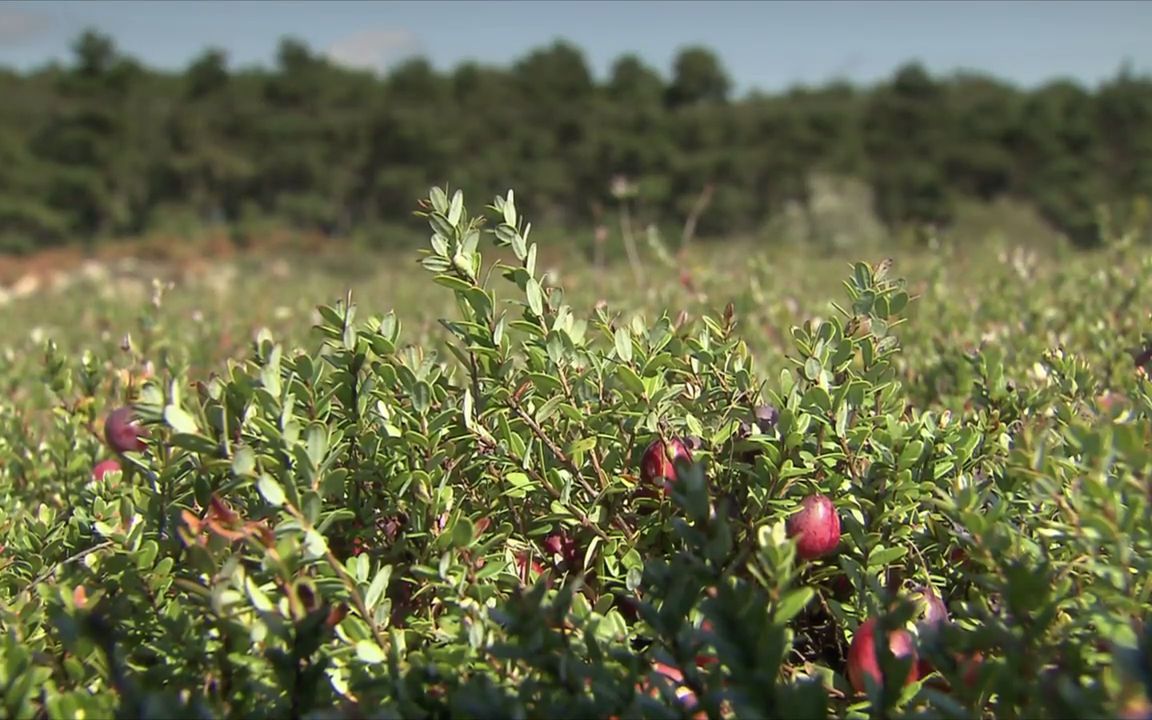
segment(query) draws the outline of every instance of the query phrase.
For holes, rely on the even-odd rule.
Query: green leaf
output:
[[[815,591],[810,587],[802,587],[788,593],[777,603],[774,616],[775,622],[782,624],[788,623],[808,605],[815,595]]]
[[[462,418],[464,424],[467,429],[472,430],[474,425],[474,402],[470,388],[465,388],[463,400]]]
[[[560,405],[564,400],[564,395],[555,395],[546,401],[537,411],[535,417],[538,424],[543,424],[554,415]]]
[[[630,366],[622,365],[617,368],[616,376],[625,386],[629,390],[639,396],[646,396],[646,387],[644,382]]]
[[[896,547],[884,548],[875,550],[870,553],[868,559],[868,566],[869,570],[888,566],[889,565],[907,554],[907,547],[901,546]]]
[[[433,279],[438,284],[453,290],[464,292],[472,288],[469,283],[455,276],[446,274],[438,274]]]
[[[326,552],[328,547],[326,538],[314,528],[310,528],[305,534],[304,546],[308,555],[314,558],[323,556]]]
[[[518,217],[514,202],[514,194],[513,190],[509,189],[502,210],[503,218],[505,223],[513,228],[517,225]]]
[[[442,214],[447,212],[448,206],[448,199],[444,190],[439,187],[431,187],[429,198],[434,210]]]
[[[428,411],[431,400],[431,389],[427,382],[422,381],[418,381],[413,388],[412,393],[412,399],[413,407],[419,415],[424,415]]]
[[[818,359],[814,357],[810,357],[805,361],[804,370],[806,378],[811,381],[817,380],[820,376],[822,368]]]
[[[618,327],[615,332],[615,348],[618,356],[623,363],[630,363],[632,359],[633,355],[632,351],[633,349],[631,337],[626,328],[622,327]]]
[[[536,279],[530,277],[527,282],[526,291],[528,303],[531,310],[536,316],[543,317],[543,296],[541,287]]]
[[[232,463],[232,472],[237,476],[244,476],[251,475],[255,469],[256,461],[256,453],[249,447],[240,447],[235,451]]]
[[[568,348],[565,342],[565,337],[562,332],[553,330],[548,332],[546,339],[546,347],[549,358],[556,366],[562,365],[566,357]]]
[[[898,315],[904,310],[908,303],[909,297],[906,292],[901,291],[896,293],[890,298],[889,305],[889,312],[893,315]]]
[[[524,498],[532,484],[531,480],[524,473],[518,472],[512,472],[507,474],[503,477],[512,487],[506,491],[505,495],[514,498]]]
[[[274,612],[275,605],[251,577],[245,577],[245,588],[254,606],[262,612]]]
[[[451,262],[448,258],[433,255],[423,258],[421,261],[422,266],[427,270],[438,273],[443,273],[453,267]]]
[[[455,524],[452,530],[452,536],[453,544],[459,548],[464,548],[469,546],[472,542],[474,538],[474,526],[470,519],[466,517],[461,517]]]
[[[569,455],[579,455],[588,451],[596,446],[598,439],[595,435],[588,437],[574,440],[569,446]]]
[[[447,221],[454,227],[458,226],[463,210],[463,193],[458,188],[453,195],[450,206],[447,211]]]
[[[312,423],[308,430],[306,443],[307,449],[307,456],[313,467],[319,467],[323,462],[328,452],[328,444],[329,440],[327,428],[323,424],[317,423]]]
[[[392,571],[392,566],[383,566],[377,573],[364,596],[364,601],[367,609],[371,612],[376,608],[380,600],[384,595],[391,577]]]
[[[374,642],[370,640],[361,640],[356,645],[356,653],[358,658],[363,662],[371,665],[382,664],[388,659],[383,650]]]
[[[198,425],[194,417],[178,406],[169,404],[165,407],[164,414],[165,420],[172,428],[178,432],[190,434],[196,434],[199,430]]]
[[[172,446],[203,455],[213,456],[218,452],[219,448],[218,444],[198,434],[178,433],[174,433],[171,438],[171,442]]]
[[[511,243],[514,251],[518,259],[522,260],[526,259],[527,251],[526,241],[520,233],[514,233],[511,239]]]
[[[284,505],[286,501],[286,495],[280,483],[269,475],[263,473],[257,481],[257,488],[266,501],[273,506],[280,507]]]

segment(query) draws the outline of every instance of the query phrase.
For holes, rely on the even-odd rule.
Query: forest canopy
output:
[[[283,39],[273,67],[233,69],[225,53],[209,48],[179,73],[152,69],[125,54],[106,36],[89,30],[76,39],[70,61],[26,72],[0,69],[0,251],[19,251],[154,232],[161,227],[232,227],[256,218],[271,219],[287,228],[343,236],[403,217],[429,186],[447,184],[479,198],[516,186],[521,205],[544,223],[570,228],[591,227],[626,187],[640,219],[685,218],[706,188],[711,188],[709,211],[699,219],[698,233],[715,237],[755,231],[786,206],[806,207],[815,173],[860,179],[872,190],[876,215],[890,228],[950,224],[958,201],[1012,199],[1027,203],[1080,246],[1096,242],[1098,209],[1152,196],[1152,80],[1123,69],[1094,89],[1064,79],[1026,90],[976,72],[936,76],[912,62],[870,88],[838,82],[738,97],[717,53],[701,46],[682,49],[667,78],[632,54],[619,57],[603,81],[596,80],[581,50],[565,41],[538,48],[505,68],[468,63],[440,72],[424,59],[411,59],[382,75],[341,67],[296,39]]]

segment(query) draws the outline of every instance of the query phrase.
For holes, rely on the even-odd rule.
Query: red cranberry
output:
[[[107,459],[95,465],[92,471],[93,477],[98,481],[102,481],[107,473],[114,472],[122,472],[122,468],[119,462],[114,459]]]
[[[677,473],[674,461],[681,458],[692,462],[692,455],[688,445],[678,438],[672,439],[667,443],[658,438],[651,443],[644,452],[641,463],[641,479],[644,484],[654,484],[659,480],[663,480],[664,493],[669,496],[673,484],[678,480]]]
[[[865,692],[867,687],[865,675],[872,677],[876,683],[882,683],[883,679],[877,656],[877,648],[875,640],[875,618],[870,618],[860,625],[849,648],[847,660],[847,670],[849,679],[856,692]],[[902,629],[889,631],[888,640],[889,648],[893,655],[899,658],[912,658],[913,662],[904,684],[908,685],[917,680],[918,672],[914,643],[911,633]]]
[[[104,433],[107,444],[114,450],[121,453],[133,451],[142,452],[146,447],[142,438],[145,434],[145,430],[137,421],[134,410],[129,407],[122,407],[114,410],[109,414],[105,422]]]
[[[798,556],[805,560],[811,560],[828,554],[836,550],[840,541],[841,532],[840,519],[833,504],[826,496],[817,494],[804,499],[799,510],[790,517],[787,523],[787,530],[790,537],[796,538]]]

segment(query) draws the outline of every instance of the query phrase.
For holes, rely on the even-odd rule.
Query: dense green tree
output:
[[[1135,76],[1130,67],[1123,67],[1115,78],[1103,84],[1096,96],[1096,110],[1102,144],[1102,160],[1105,164],[1104,173],[1111,191],[1122,196],[1141,195],[1152,198],[1152,129],[1152,78]]]
[[[244,143],[247,139],[238,101],[227,65],[226,54],[217,50],[208,50],[190,64],[181,78],[181,88],[167,121],[169,154],[160,172],[166,185],[166,205],[183,204],[193,216],[206,225],[238,220],[242,211],[237,200],[243,196],[254,175],[254,166],[245,152]]]
[[[1103,172],[1105,158],[1100,126],[1095,111],[1095,100],[1088,90],[1070,81],[1057,81],[1046,85],[1025,99],[1017,149],[1026,195],[1034,201],[1042,214],[1059,227],[1078,245],[1091,245],[1098,240],[1097,215],[1098,206],[1105,201],[1107,180]]]
[[[673,78],[668,89],[668,104],[674,108],[701,103],[724,103],[728,98],[731,87],[731,82],[717,55],[706,47],[692,46],[683,49],[678,53],[673,65]]]
[[[943,163],[952,118],[945,110],[943,88],[921,65],[913,63],[898,69],[892,81],[877,89],[872,95],[865,112],[863,134],[869,165],[868,175],[875,191],[878,213],[883,220],[891,224],[909,223],[946,224],[952,217],[952,199]]]
[[[392,222],[432,185],[446,183],[483,196],[516,186],[524,209],[548,224],[579,228],[608,221],[618,178],[629,182],[628,207],[636,223],[678,223],[699,212],[697,233],[718,236],[757,230],[784,210],[811,211],[811,189],[818,176],[860,177],[872,188],[879,216],[892,227],[948,224],[961,200],[990,201],[1005,197],[1032,204],[1054,225],[1082,246],[1099,241],[1099,209],[1121,211],[1152,195],[1152,79],[1125,69],[1094,90],[1064,80],[1025,90],[975,72],[935,77],[919,64],[901,66],[887,81],[866,89],[843,82],[737,97],[718,55],[704,46],[680,49],[666,78],[635,55],[620,56],[598,82],[581,50],[564,41],[536,48],[505,68],[469,62],[443,72],[421,57],[404,62],[383,76],[338,65],[300,41],[284,39],[272,67],[233,69],[223,52],[209,48],[179,73],[151,70],[123,54],[108,36],[90,31],[77,37],[70,62],[29,72],[0,72],[0,250],[17,250],[152,231],[225,225],[236,230],[255,217],[296,229],[342,235]]]
[[[426,59],[416,58],[400,63],[388,77],[377,101],[361,99],[369,109],[369,126],[364,172],[367,177],[363,187],[375,217],[394,217],[396,208],[409,207],[421,195],[418,188],[453,182],[458,168],[464,168],[471,164],[464,155],[463,135],[456,128],[467,123],[456,114],[457,105],[451,80],[437,73]]]
[[[56,243],[66,235],[67,229],[62,216],[51,208],[44,200],[46,176],[41,163],[29,152],[20,135],[7,128],[0,128],[0,252],[23,251]]]
[[[526,212],[532,212],[553,223],[572,219],[573,198],[595,190],[590,164],[591,159],[589,130],[597,89],[582,52],[570,44],[558,41],[550,46],[533,51],[512,66],[511,73],[520,95],[521,115],[516,133],[522,141],[519,159],[532,180],[523,185]]]
[[[50,79],[43,77],[22,78],[8,71],[0,71],[0,94],[4,99],[5,112],[0,113],[0,252],[25,251],[61,242],[66,237],[68,229],[65,217],[50,206],[47,200],[53,177],[46,163],[33,152],[27,140],[35,133],[39,117],[56,101]]]
[[[149,206],[153,199],[151,184],[153,164],[164,150],[162,135],[157,129],[156,117],[165,99],[158,89],[164,80],[121,54],[109,37],[89,30],[80,36],[73,46],[74,64],[56,77],[57,100],[29,141],[37,158],[49,164],[48,204],[59,212],[70,229],[89,241],[103,236],[139,232],[145,227]]]
[[[629,179],[636,187],[635,203],[641,219],[650,222],[659,221],[659,214],[669,205],[671,190],[671,161],[678,153],[677,147],[669,131],[670,119],[664,104],[667,85],[659,73],[634,55],[626,55],[619,58],[611,67],[603,95],[603,99],[591,131],[595,139],[596,184],[591,193],[593,201],[606,204],[611,200],[611,181],[616,176]]]
[[[355,196],[361,188],[369,127],[363,106],[376,89],[368,73],[338,68],[297,41],[286,38],[279,47],[277,71],[266,78],[264,89],[268,115],[259,125],[257,143],[261,150],[257,158],[262,209],[283,216],[303,227],[337,233],[349,231],[357,212]]]
[[[1020,94],[1014,88],[993,78],[982,75],[965,73],[958,76],[948,85],[945,106],[952,119],[952,137],[947,141],[943,162],[949,185],[959,194],[987,201],[1006,194],[1012,189],[1014,168],[1012,143],[1020,125]]]
[[[647,65],[635,54],[627,54],[617,59],[612,65],[606,87],[608,99],[617,104],[634,104],[648,108],[656,108],[662,101],[666,88],[664,80],[657,71]]]
[[[485,196],[492,193],[491,187],[512,187],[511,179],[522,169],[517,157],[519,150],[515,135],[508,131],[521,121],[521,95],[515,82],[505,70],[471,62],[460,65],[452,74],[452,98],[443,103],[454,108],[455,116],[469,119],[453,128],[465,158],[458,158],[449,177],[441,179],[464,190],[466,196]]]

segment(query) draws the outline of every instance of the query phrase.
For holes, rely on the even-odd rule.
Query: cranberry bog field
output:
[[[643,242],[640,262],[593,269],[539,240],[510,193],[488,201],[434,189],[420,205],[429,226],[422,250],[345,262],[344,270],[243,256],[174,275],[127,263],[87,265],[49,285],[5,292],[0,310],[0,716],[15,718],[1152,718],[1152,425],[1152,252],[1135,238],[1116,233],[1093,253],[999,242],[859,258],[743,245],[697,245],[681,256]]]

